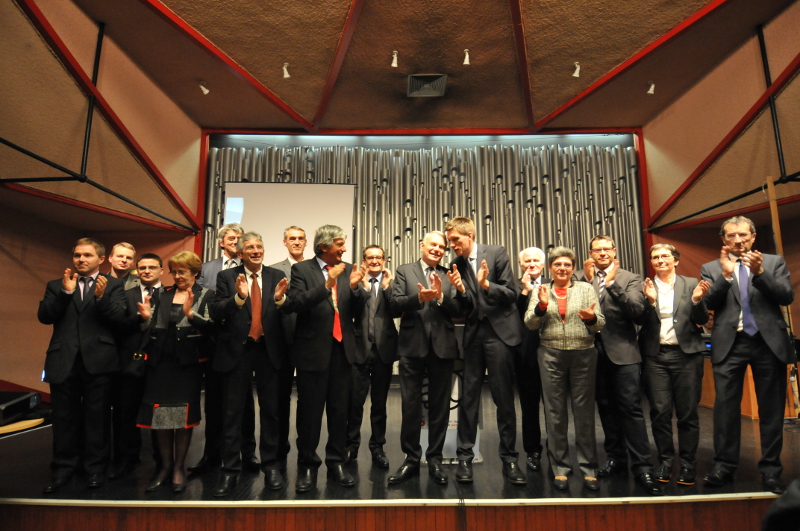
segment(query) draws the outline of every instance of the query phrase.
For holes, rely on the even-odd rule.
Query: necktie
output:
[[[92,277],[81,277],[81,282],[82,280],[83,286],[81,292],[81,296],[82,300],[85,300],[90,288],[92,280],[93,280]]]
[[[343,337],[342,333],[340,317],[338,307],[338,291],[336,282],[335,282],[331,292],[335,314],[334,317],[333,329],[332,333],[334,338],[339,342],[341,342]],[[325,268],[329,271],[334,267],[326,264]]]
[[[369,301],[368,324],[368,338],[370,342],[375,342],[375,316],[377,308],[377,291],[376,287],[378,278],[370,278],[369,281],[371,286],[370,289],[371,296]]]
[[[226,260],[225,268],[226,270],[234,267],[237,265],[235,259],[231,259],[233,258]]]
[[[370,285],[370,292],[373,298],[377,298],[377,291],[376,287],[378,279],[376,278],[371,278],[369,279]]]
[[[147,287],[145,289],[147,293],[147,297],[153,298],[152,297],[154,288],[151,286]]]
[[[433,269],[432,267],[426,267],[425,270],[424,274],[426,282],[426,286],[430,289],[430,279]]]
[[[598,281],[598,294],[601,295],[604,293],[605,289],[605,283],[606,271],[597,271]]]
[[[742,310],[742,315],[743,331],[752,336],[758,333],[758,328],[755,322],[749,303],[749,294],[748,290],[749,284],[749,277],[747,267],[741,260],[737,260],[739,263],[739,277],[738,281],[740,293],[740,298]]]
[[[263,335],[262,314],[262,299],[261,290],[258,283],[258,276],[255,272],[251,274],[252,282],[250,293],[252,318],[249,336],[257,341]]]

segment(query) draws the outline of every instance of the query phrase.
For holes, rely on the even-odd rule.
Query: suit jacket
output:
[[[209,313],[209,304],[215,293],[195,283],[192,288],[195,299],[192,307],[193,317],[191,321],[183,315],[176,325],[176,340],[174,344],[174,353],[181,365],[187,365],[207,360],[211,355],[213,342],[209,339],[214,333],[214,323]],[[147,356],[145,361],[149,365],[154,366],[158,364],[163,354],[168,334],[170,315],[176,290],[176,286],[162,287],[159,291],[158,302],[149,323],[149,338],[143,349]]]
[[[785,321],[780,306],[790,305],[795,297],[784,259],[778,255],[763,254],[763,273],[755,277],[749,275],[748,297],[751,309],[761,335],[774,354],[783,362],[787,364],[796,362],[796,354],[787,332],[788,326]],[[702,265],[701,278],[711,283],[711,287],[705,299],[708,309],[715,311],[715,322],[712,331],[712,361],[717,364],[724,360],[734,343],[741,307],[739,284],[734,274],[733,282],[728,282],[723,276],[719,259]]]
[[[205,263],[202,266],[201,272],[197,282],[201,286],[213,291],[216,291],[216,286],[218,274],[223,270],[225,255]],[[239,260],[240,264],[241,266],[241,260]]]
[[[124,369],[128,364],[132,363],[134,353],[136,353],[140,351],[144,338],[150,331],[141,329],[144,321],[139,314],[138,309],[138,304],[143,302],[142,292],[140,287],[138,286],[131,288],[125,290],[126,308],[125,316],[120,326],[116,328],[117,336],[117,342],[119,347],[120,369]],[[153,309],[157,308],[158,302],[157,296],[164,290],[163,286],[158,289],[151,302]]]
[[[100,374],[116,371],[119,365],[118,349],[114,329],[122,323],[125,313],[125,298],[122,281],[108,277],[108,283],[103,297],[98,301],[94,295],[96,282],[92,283],[85,300],[81,300],[80,283],[71,295],[63,292],[62,279],[48,281],[43,300],[39,303],[38,318],[42,324],[54,325],[53,332],[46,356],[44,381],[53,384],[62,383],[67,377],[79,352],[89,374]]]
[[[460,317],[461,309],[455,298],[457,290],[449,281],[446,275],[447,269],[437,265],[436,272],[442,281],[443,300],[440,306],[435,299],[424,303],[419,302],[419,289],[417,284],[427,285],[421,263],[418,261],[398,267],[391,291],[390,305],[393,316],[401,318],[398,352],[402,357],[423,357],[427,355],[431,344],[437,357],[444,359],[452,359],[460,357],[452,318]]]
[[[524,335],[520,348],[523,364],[529,366],[538,366],[538,350],[540,343],[539,329],[533,330],[528,329]],[[525,295],[521,295],[524,288],[521,279],[517,281],[518,294],[516,304],[520,319],[524,322],[525,314],[528,308],[531,297],[536,295],[532,292]],[[539,280],[542,285],[549,283],[549,279],[542,275]]]
[[[269,267],[277,269],[283,272],[285,277],[291,281],[291,272],[292,264],[288,258],[284,259],[284,260],[271,265]]]
[[[211,306],[211,315],[219,329],[218,343],[213,368],[221,372],[227,372],[233,369],[241,358],[246,344],[252,321],[252,304],[249,295],[241,307],[236,304],[236,280],[240,274],[250,275],[243,265],[223,271],[218,275],[217,290]],[[285,277],[279,270],[264,266],[261,271],[262,289],[262,309],[261,316],[264,333],[263,347],[275,369],[283,368],[286,346],[279,308],[274,301],[275,286]]]
[[[636,325],[641,323],[644,314],[646,303],[641,276],[620,268],[612,285],[606,287],[603,294],[599,296],[601,310],[605,317],[606,322],[600,334],[605,351],[611,361],[618,365],[626,365],[642,362],[637,339],[637,330]],[[592,281],[595,291],[599,290],[598,277],[596,274]],[[583,273],[579,272],[578,278],[585,281]]]
[[[296,324],[296,313],[282,314],[282,320],[284,332],[284,337],[287,345],[291,346],[293,340]],[[292,264],[288,258],[272,265],[268,266],[280,270],[289,281],[291,281],[291,272]],[[289,359],[290,347],[285,350],[286,355],[285,364],[287,365],[291,363]]]
[[[390,296],[392,292],[391,286],[385,290],[378,285],[378,294],[374,301],[370,292],[364,290],[365,302],[360,316],[361,340],[357,342],[358,352],[356,363],[365,364],[374,344],[369,338],[369,321],[370,305],[375,303],[374,331],[375,335],[374,342],[380,359],[387,365],[391,364],[398,359],[397,349],[398,333],[390,309]]]
[[[456,257],[452,263],[456,265],[466,286],[466,293],[456,295],[462,301],[467,298],[467,304],[462,303],[462,308],[468,312],[464,338],[464,345],[468,344],[478,329],[480,317],[488,319],[494,330],[501,340],[509,346],[516,346],[522,342],[524,331],[516,306],[516,300],[518,295],[517,282],[513,274],[506,251],[502,246],[475,244],[477,247],[477,270],[480,266],[485,259],[489,269],[489,279],[490,287],[488,292],[476,284],[467,259],[463,257]]]
[[[298,370],[319,371],[327,369],[330,361],[332,345],[332,333],[335,313],[331,294],[325,286],[325,277],[316,258],[293,264],[288,299],[280,310],[286,314],[297,313],[296,327],[291,350],[292,363]],[[352,265],[346,264],[345,271],[337,278],[338,302],[344,349],[348,361],[351,365],[357,359],[356,332],[353,319],[360,313],[365,300],[363,287],[358,286],[356,290],[351,290],[349,282]]]
[[[709,316],[704,297],[696,306],[691,300],[693,291],[698,284],[698,279],[676,275],[674,289],[673,312],[672,311],[673,324],[678,343],[682,351],[688,354],[694,354],[705,350],[705,344],[700,326],[707,322]],[[657,357],[660,347],[661,318],[658,309],[646,301],[642,327],[639,334],[639,343],[643,356]]]

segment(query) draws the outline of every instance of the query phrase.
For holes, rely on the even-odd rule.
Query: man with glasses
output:
[[[599,413],[605,436],[604,446],[607,456],[606,465],[597,472],[602,477],[625,472],[629,452],[631,470],[637,482],[650,495],[664,494],[653,478],[653,467],[650,461],[650,446],[641,404],[641,357],[637,341],[636,323],[640,321],[645,309],[645,300],[640,276],[620,268],[613,239],[606,235],[597,235],[590,241],[590,258],[584,262],[583,278],[595,287],[606,323],[595,341],[598,354],[596,396]]]
[[[702,352],[706,350],[701,327],[708,321],[708,311],[703,299],[711,285],[707,282],[675,274],[681,254],[671,244],[659,243],[650,248],[651,264],[656,273],[655,279],[644,279],[644,293],[648,300],[639,339],[643,360],[643,376],[650,405],[651,428],[658,452],[659,465],[654,478],[661,483],[670,482],[675,452],[673,441],[672,419],[674,408],[677,418],[680,462],[681,466],[677,481],[677,485],[695,485],[696,451],[699,443],[700,423],[697,409],[702,390],[703,364]]]
[[[745,373],[748,365],[752,368],[759,411],[762,458],[758,463],[765,490],[780,494],[785,490],[780,478],[782,467],[780,460],[783,438],[783,418],[786,390],[786,365],[797,361],[780,306],[792,304],[794,295],[788,270],[782,257],[751,250],[757,234],[753,222],[745,217],[737,216],[724,221],[720,233],[723,243],[719,259],[702,265],[700,276],[711,284],[706,300],[708,308],[715,311],[715,324],[712,331],[712,357],[716,394],[714,410],[714,469],[703,478],[708,486],[720,486],[731,481],[738,465],[741,429],[741,403]]]

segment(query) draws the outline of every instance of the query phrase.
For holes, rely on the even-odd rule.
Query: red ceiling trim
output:
[[[199,228],[195,215],[187,206],[127,128],[95,86],[33,0],[16,0],[20,7],[61,62],[64,67],[82,89],[87,97],[94,96],[97,108],[106,119],[111,127],[133,155],[141,164],[174,205],[194,228]]]
[[[209,135],[205,130],[201,130],[201,147],[198,174],[198,200],[196,212],[203,228],[194,236],[194,253],[202,257],[203,246],[205,234],[206,202],[207,194],[208,166]]]
[[[194,235],[193,232],[174,225],[157,221],[86,202],[32,188],[13,183],[2,183],[2,186],[15,191],[43,198],[65,204],[132,221],[159,228],[187,234]]]
[[[529,132],[536,133],[532,94],[530,86],[530,79],[529,66],[521,6],[521,0],[510,0],[510,8],[515,39],[516,49],[525,106]]]
[[[691,186],[695,184],[710,167],[734,142],[760,114],[768,106],[770,97],[779,93],[800,70],[800,54],[798,54],[782,73],[775,80],[750,109],[684,182],[657,211],[652,217],[649,227],[659,220],[688,190]]]
[[[536,129],[540,129],[547,123],[553,120],[621,74],[628,70],[660,47],[686,31],[703,19],[725,5],[729,0],[713,0],[692,15],[609,72],[570,100],[546,116],[535,125]]]
[[[658,233],[681,229],[715,221],[723,220],[732,217],[742,215],[753,212],[764,210],[769,208],[769,201],[759,204],[702,218],[692,220],[662,228],[655,232]],[[776,200],[778,206],[800,201],[800,194]]]
[[[303,117],[253,76],[235,62],[210,41],[183,20],[161,2],[157,0],[139,0],[153,11],[169,24],[214,58],[221,62],[236,75],[242,79],[285,114],[299,123],[309,132],[312,128],[312,124]]]
[[[313,131],[317,132],[324,117],[350,43],[356,27],[365,2],[365,0],[353,0],[344,27],[341,37],[338,43],[334,57],[314,120]]]

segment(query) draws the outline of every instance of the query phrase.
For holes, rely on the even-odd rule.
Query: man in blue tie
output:
[[[752,369],[759,411],[762,457],[758,464],[766,490],[779,494],[785,490],[779,478],[782,471],[780,460],[783,438],[783,418],[786,390],[786,364],[796,363],[796,355],[788,333],[781,307],[792,303],[794,295],[788,271],[782,257],[751,250],[757,234],[753,222],[746,217],[736,216],[724,222],[720,232],[723,243],[719,259],[702,265],[701,277],[711,284],[706,300],[707,307],[715,312],[715,323],[712,333],[712,358],[716,392],[714,411],[714,469],[703,478],[708,486],[720,486],[731,481],[738,465],[741,428],[741,404],[744,377],[748,364]]]

